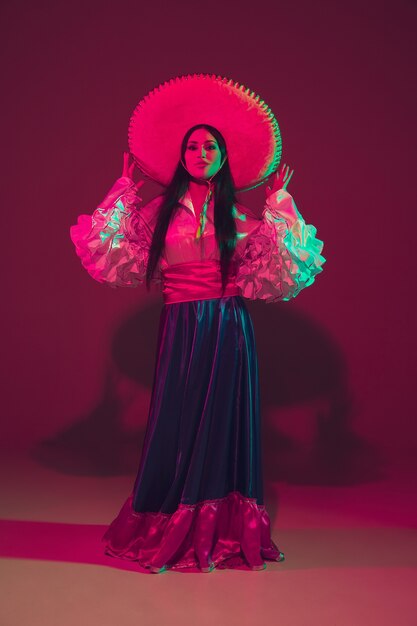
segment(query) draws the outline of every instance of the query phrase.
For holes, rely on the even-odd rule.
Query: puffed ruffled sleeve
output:
[[[94,279],[115,288],[125,286],[133,287],[144,282],[146,277],[146,270],[152,238],[152,232],[148,224],[144,219],[138,206],[140,199],[137,194],[137,189],[134,182],[129,177],[121,177],[114,184],[102,202],[92,215],[79,215],[77,223],[70,228],[70,236],[83,266]],[[160,275],[155,273],[152,283],[160,283]]]
[[[312,225],[306,223],[299,212],[291,195],[283,188],[268,197],[259,225],[248,235],[244,249],[238,263],[236,281],[241,290],[243,297],[250,299],[261,299],[267,302],[285,301],[297,296],[300,291],[314,282],[316,275],[322,271],[322,266],[326,260],[321,254],[324,243],[316,237],[317,229]]]

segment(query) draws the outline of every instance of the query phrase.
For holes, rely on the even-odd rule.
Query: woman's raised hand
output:
[[[295,170],[290,170],[289,166],[287,166],[284,163],[280,170],[275,173],[272,178],[273,182],[272,187],[267,185],[266,190],[266,195],[267,197],[272,194],[281,189],[285,189],[290,181],[293,174]]]
[[[123,154],[123,169],[122,176],[127,177],[133,180],[133,173],[135,168],[135,164],[133,158],[130,153],[125,151]],[[144,180],[139,180],[135,185],[138,190],[145,182]]]

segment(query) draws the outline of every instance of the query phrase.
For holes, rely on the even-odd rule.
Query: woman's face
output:
[[[194,131],[190,136],[186,145],[184,160],[187,168],[189,172],[194,178],[207,179],[216,174],[220,167],[222,158],[220,148],[215,138],[208,130],[201,128]]]

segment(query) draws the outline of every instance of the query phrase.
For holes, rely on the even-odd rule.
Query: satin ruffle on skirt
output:
[[[161,315],[157,345],[157,356],[149,414],[138,472],[131,494],[103,537],[106,554],[138,562],[143,567],[178,569],[195,568],[202,570],[215,566],[219,568],[261,569],[265,567],[264,559],[278,561],[284,557],[271,538],[269,517],[263,502],[263,495],[258,368],[253,326],[242,296],[228,296],[223,298],[164,304]]]

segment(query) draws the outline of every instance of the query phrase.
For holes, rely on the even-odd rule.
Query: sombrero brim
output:
[[[247,88],[229,79],[210,74],[195,74],[176,77],[158,86],[140,101],[131,116],[128,135],[129,148],[138,166],[143,173],[164,186],[168,185],[172,178],[180,158],[180,149],[183,138],[188,129],[197,124],[206,123],[218,129],[225,139],[230,167],[236,190],[244,191],[258,186],[277,169],[282,154],[282,145],[279,127],[275,116],[263,100]]]

